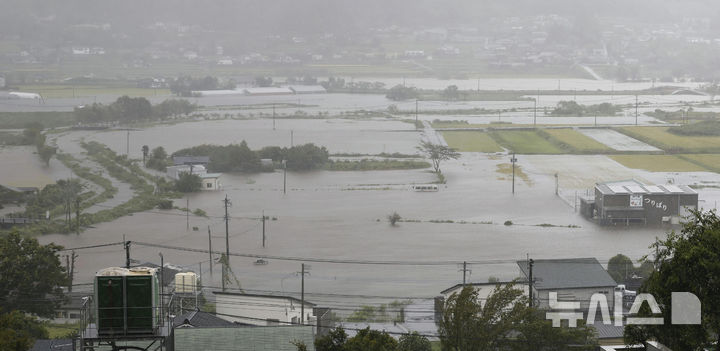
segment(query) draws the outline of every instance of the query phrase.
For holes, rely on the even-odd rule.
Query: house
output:
[[[174,351],[204,351],[208,350],[219,351],[295,351],[299,349],[292,343],[297,342],[305,343],[308,351],[315,351],[314,345],[313,326],[291,325],[283,326],[256,326],[216,327],[181,327],[175,328],[173,337]]]
[[[207,173],[200,175],[202,180],[202,185],[201,190],[208,191],[215,190],[219,190],[221,187],[221,183],[219,183],[219,179],[222,173]]]
[[[81,322],[81,313],[84,301],[87,297],[93,294],[89,292],[67,292],[66,294],[67,300],[62,303],[55,313],[55,317],[52,319],[52,323],[59,324],[71,324]]]
[[[213,314],[197,310],[195,310],[175,316],[173,320],[173,328],[209,328],[228,327],[237,326],[231,322],[216,316]]]
[[[327,91],[323,86],[319,85],[295,85],[291,86],[288,86],[289,89],[293,91],[294,94],[322,94],[327,93]]]
[[[189,164],[191,165],[179,165],[166,167],[166,175],[173,179],[178,180],[183,173],[188,173],[197,175],[201,177],[206,174],[207,174],[207,170],[205,166],[201,165],[195,165]]]
[[[627,225],[634,223],[657,225],[665,223],[678,224],[682,218],[689,216],[692,210],[698,209],[698,193],[688,186],[668,184],[660,185],[647,185],[633,179],[631,180],[597,183],[594,190],[594,198],[581,198],[581,213],[587,218],[595,220],[601,224],[609,225],[618,223]]]
[[[601,321],[595,321],[591,326],[595,329],[598,342],[598,344],[602,346],[613,345],[617,345],[624,344],[624,326],[617,326],[614,324],[605,324]]]
[[[255,87],[253,88],[247,88],[243,89],[243,94],[250,96],[263,96],[284,95],[293,95],[294,91],[288,88],[278,87]]]
[[[609,307],[612,311],[614,304],[614,289],[617,284],[596,258],[571,258],[567,259],[541,259],[533,261],[533,296],[539,308],[549,309],[549,293],[556,291],[558,302],[580,302],[581,312],[586,313],[590,304],[591,295],[598,293],[605,295]],[[517,261],[518,266],[524,277],[528,280],[529,272],[528,261]]]
[[[210,156],[173,156],[173,161],[174,165],[201,165],[207,167],[210,161]]]
[[[287,296],[253,294],[222,292],[214,292],[215,296],[216,310],[217,314],[227,320],[234,322],[259,326],[277,326],[297,324],[301,324],[301,314],[303,303],[300,299]],[[304,324],[315,325],[316,317],[313,315],[315,304],[305,301],[304,304]]]

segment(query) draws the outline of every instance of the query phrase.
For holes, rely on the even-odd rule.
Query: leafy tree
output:
[[[610,275],[616,282],[621,283],[626,281],[631,277],[633,273],[634,267],[632,260],[628,257],[622,254],[618,254],[610,259],[608,263],[608,268],[607,270]]]
[[[39,339],[48,338],[48,333],[41,323],[35,317],[26,315],[16,310],[5,313],[0,310],[0,350],[15,351],[24,351],[31,348],[35,339]]]
[[[185,172],[180,175],[178,180],[176,182],[176,190],[180,192],[187,193],[199,191],[202,187],[202,179],[196,174],[192,174]]]
[[[255,82],[255,86],[260,87],[268,87],[272,86],[274,80],[270,77],[258,76],[260,77],[255,77],[254,84]]]
[[[350,351],[395,351],[399,343],[386,332],[383,332],[372,330],[368,327],[368,328],[361,330],[353,337],[348,340],[345,346],[345,350]]]
[[[167,159],[168,155],[162,146],[157,146],[159,147],[154,148],[150,154],[150,158],[147,162],[147,167],[150,168],[161,171],[165,171],[167,166]]]
[[[109,106],[118,120],[123,121],[134,121],[146,119],[150,119],[152,116],[152,105],[146,98],[142,97],[132,98],[128,96],[122,96]]]
[[[0,291],[0,308],[4,311],[11,311],[16,310],[44,317],[52,317],[64,299],[64,295],[61,287],[67,285],[67,275],[59,260],[57,253],[62,247],[54,244],[40,245],[36,238],[23,238],[17,231],[13,231],[4,237],[0,237]]]
[[[657,250],[656,264],[657,270],[650,275],[641,288],[641,292],[651,293],[663,310],[661,314],[665,321],[663,325],[634,325],[626,327],[625,338],[627,343],[644,343],[649,339],[654,339],[674,350],[698,350],[707,349],[720,350],[720,294],[716,293],[720,290],[720,255],[720,219],[714,211],[708,212],[695,211],[689,220],[683,226],[680,233],[672,232],[663,240],[656,241],[651,247]],[[695,294],[700,300],[702,307],[701,325],[671,325],[671,313],[670,309],[672,292],[689,292]],[[645,309],[641,309],[640,316],[646,316],[651,313]]]
[[[430,342],[426,337],[421,335],[416,332],[413,332],[408,334],[402,335],[399,340],[397,351],[432,351],[432,346]]]
[[[322,337],[317,337],[314,343],[316,351],[346,351],[345,345],[347,341],[348,337],[345,331],[342,327],[337,327],[337,328],[330,330],[328,334]]]
[[[398,101],[412,99],[419,97],[416,88],[406,87],[402,85],[396,85],[387,91],[386,98],[391,100]]]
[[[443,91],[443,95],[448,99],[454,100],[459,98],[459,90],[457,86],[455,85],[450,85]]]
[[[308,170],[320,168],[329,161],[329,153],[325,147],[319,147],[311,143],[292,147],[286,151],[287,168],[291,170]]]
[[[582,325],[577,328],[554,328],[549,320],[546,320],[541,312],[528,306],[528,300],[522,291],[511,284],[502,285],[498,284],[484,302],[479,298],[476,290],[471,287],[466,287],[458,293],[451,295],[444,306],[441,320],[438,323],[439,336],[444,350],[473,351],[502,349],[523,351],[554,350],[593,350],[597,343],[590,329]]]
[[[297,350],[298,351],[307,351],[307,345],[302,341],[296,340],[294,340],[290,342],[293,346],[296,346]]]
[[[158,146],[152,150],[152,154],[151,158],[160,160],[164,160],[168,157],[167,153],[162,146]]]
[[[440,165],[442,161],[459,158],[460,154],[454,149],[444,145],[437,144],[427,141],[422,141],[420,145],[416,148],[423,154],[432,161],[433,167],[436,173],[440,173]]]
[[[388,215],[388,220],[392,226],[396,226],[399,221],[401,220],[401,216],[396,212],[391,213],[393,214]]]

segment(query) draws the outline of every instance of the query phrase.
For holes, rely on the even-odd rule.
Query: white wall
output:
[[[216,311],[219,317],[233,322],[237,322],[255,325],[275,325],[272,320],[277,320],[280,325],[287,325],[290,323],[299,323],[301,310],[300,303],[287,298],[283,298],[227,294],[216,294]],[[306,303],[305,308],[305,324],[314,324],[315,319],[312,315],[313,310],[312,306]]]

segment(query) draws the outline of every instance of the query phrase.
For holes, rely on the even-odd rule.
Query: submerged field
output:
[[[463,152],[476,152],[491,153],[504,151],[503,149],[488,133],[479,131],[445,131],[441,133],[449,146]]]
[[[674,155],[614,155],[609,157],[629,168],[637,169],[641,169],[652,172],[692,172],[707,171],[707,169],[696,164]]]
[[[677,135],[669,132],[667,127],[626,127],[619,130],[632,137],[636,138],[654,146],[669,152],[720,152],[720,137],[716,136],[689,136]]]

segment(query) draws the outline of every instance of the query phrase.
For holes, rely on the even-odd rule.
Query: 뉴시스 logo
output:
[[[701,303],[697,296],[689,292],[672,292],[671,299],[671,325],[696,325],[701,324]],[[581,302],[558,302],[557,292],[549,292],[549,302],[550,312],[546,312],[546,319],[552,320],[553,327],[560,327],[563,320],[568,320],[568,327],[577,327],[577,321],[583,319],[583,313],[578,311],[581,307]],[[595,320],[598,308],[602,316],[603,324],[614,324],[611,319],[606,294],[597,293],[592,295],[588,308],[586,322],[591,325]],[[647,302],[653,315],[661,314],[661,309],[652,294],[638,294],[635,298],[628,315],[634,315],[638,313],[643,303]],[[623,326],[623,293],[615,291],[614,298],[613,318],[615,326]],[[663,317],[627,317],[626,325],[661,325],[665,323]]]

